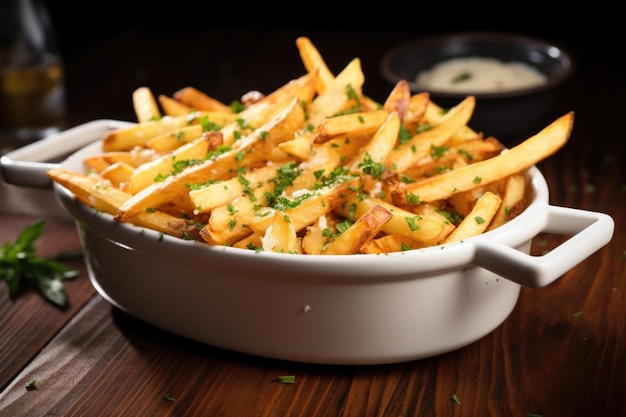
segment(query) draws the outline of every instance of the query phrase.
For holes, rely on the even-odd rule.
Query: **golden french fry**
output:
[[[285,253],[301,253],[301,249],[294,226],[291,221],[289,216],[284,213],[276,210],[271,217],[271,223],[262,239],[263,250]]]
[[[372,134],[382,125],[390,113],[385,110],[372,111],[345,114],[327,118],[321,122],[315,137],[315,143],[322,143],[332,138],[349,134],[352,136],[357,135],[361,135]]]
[[[152,120],[143,122],[109,131],[105,135],[103,141],[103,151],[127,151],[137,146],[145,146],[152,139],[161,135],[176,132],[180,129],[191,125],[207,123],[212,123],[218,126],[223,126],[230,123],[235,123],[236,115],[231,113],[215,112],[201,112],[197,111],[189,114],[177,116],[165,116],[158,120]]]
[[[156,100],[152,92],[149,88],[144,86],[145,87],[140,87],[134,90],[132,94],[132,101],[137,120],[139,123],[153,120],[157,120],[161,118],[161,114]]]
[[[165,95],[159,95],[157,99],[164,113],[169,116],[180,116],[189,114],[194,112],[194,109],[186,105],[175,99]]]
[[[321,254],[330,255],[353,254],[358,253],[361,246],[371,241],[382,228],[394,215],[386,208],[380,205],[375,205],[356,220],[355,223],[346,230],[330,244]]]
[[[408,111],[403,118],[403,122],[408,132],[415,134],[418,126],[422,120],[430,102],[430,96],[428,92],[423,92],[412,95],[409,100]]]
[[[556,120],[535,135],[510,149],[492,158],[478,162],[420,181],[400,187],[393,192],[393,199],[396,204],[403,205],[418,204],[422,202],[431,202],[448,198],[455,193],[469,190],[495,181],[515,173],[525,170],[559,150],[567,141],[570,135],[573,123],[574,113],[569,112]]]
[[[378,129],[370,141],[361,148],[351,161],[349,166],[351,171],[361,171],[365,174],[382,180],[382,171],[385,169],[384,162],[396,143],[401,124],[400,117],[396,111],[392,111],[387,116],[384,122]]]
[[[336,179],[334,183],[318,190],[310,191],[304,194],[295,197],[291,199],[284,199],[284,203],[278,204],[275,208],[262,211],[257,216],[249,225],[253,232],[263,236],[271,225],[271,221],[274,211],[282,211],[290,220],[297,233],[339,205],[347,198],[354,194],[360,185],[360,177],[349,176]]]
[[[134,174],[135,168],[126,163],[122,162],[117,162],[104,169],[100,172],[101,177],[109,181],[116,187],[123,190],[125,186],[125,184],[130,178]]]
[[[502,199],[502,203],[499,208],[498,211],[492,220],[487,230],[492,230],[504,224],[522,212],[525,206],[525,190],[526,188],[524,176],[521,174],[514,174],[506,179],[506,184]]]
[[[199,90],[193,87],[186,87],[177,91],[173,94],[173,98],[191,108],[198,111],[217,112],[232,113],[232,109],[227,105]]]
[[[301,240],[302,252],[306,254],[321,254],[326,246],[332,239],[332,234],[336,231],[335,224],[343,220],[343,217],[339,216],[333,212],[330,212],[320,217],[310,225],[306,227],[305,233]]]
[[[469,121],[473,112],[475,104],[475,97],[469,96],[453,108],[440,120],[438,124],[427,130],[419,132],[407,140],[401,143],[390,152],[385,163],[388,169],[393,172],[402,172],[425,156],[431,151],[432,147],[442,146],[451,136]]]
[[[158,153],[163,154],[174,150],[186,143],[188,143],[202,136],[203,128],[200,124],[185,126],[165,133],[157,136],[147,141],[146,146]]]
[[[98,210],[114,215],[122,204],[129,199],[130,195],[112,186],[106,181],[96,179],[59,168],[53,168],[47,172],[48,177],[70,190],[81,202]],[[199,235],[197,227],[191,222],[178,217],[175,217],[157,210],[140,213],[132,219],[132,223],[138,226],[148,228],[180,238],[197,239]]]
[[[443,240],[442,244],[461,241],[470,237],[478,235],[484,232],[495,215],[501,203],[501,198],[497,195],[487,190],[477,201],[472,210],[450,234]]]
[[[447,110],[443,109],[435,103],[431,101],[429,101],[423,117],[424,122],[428,124],[433,125],[439,124],[441,120],[445,117],[448,112]],[[450,137],[450,142],[461,142],[468,139],[472,139],[477,137],[478,133],[473,130],[467,124],[464,125]]]
[[[381,254],[395,252],[399,252],[414,249],[418,249],[426,246],[421,242],[418,242],[404,235],[396,234],[387,234],[381,237],[376,238],[361,246],[360,253],[365,254]]]
[[[102,154],[91,156],[84,159],[84,163],[87,168],[94,171],[99,172],[104,170],[111,165],[120,162],[133,166],[133,160],[132,155],[128,152],[121,152],[109,152]]]
[[[198,188],[193,189],[189,191],[189,195],[195,207],[194,211],[198,213],[212,211],[215,207],[223,205],[233,200],[242,194],[253,193],[256,188],[266,185],[270,180],[276,178],[280,167],[271,165],[262,167],[244,173],[240,173],[235,177],[217,182]]]
[[[178,170],[205,158],[208,151],[208,142],[202,138],[196,140],[180,147],[173,151],[149,162],[143,164],[137,168],[135,170],[127,183],[126,191],[131,194],[135,194],[156,182],[170,175],[175,174]]]
[[[383,226],[382,231],[388,234],[398,234],[407,236],[416,241],[422,242],[426,245],[433,245],[438,244],[456,227],[444,219],[418,215],[395,206],[379,199],[361,195],[350,197],[342,204],[336,207],[335,211],[347,218],[358,218],[376,205],[380,205],[388,209],[394,216]]]
[[[126,151],[130,150],[136,146],[144,146],[151,139],[157,136],[198,122],[198,118],[194,114],[189,115],[177,116],[165,116],[160,119],[147,121],[109,131],[105,135],[103,139],[102,148],[104,152],[117,151]]]
[[[258,205],[262,205],[262,194],[266,191],[270,191],[270,186],[268,185],[257,189],[252,197],[250,194],[242,194],[231,201],[215,208],[211,210],[208,223],[200,231],[200,236],[208,243],[215,245],[231,245],[251,234],[252,231],[248,225],[255,217],[255,213]]]
[[[257,234],[253,233],[249,235],[236,242],[232,245],[234,248],[263,251],[263,246],[262,237]]]
[[[317,73],[309,73],[297,79],[290,81],[268,95],[261,100],[251,105],[237,115],[236,121],[225,126],[220,130],[224,139],[224,145],[229,146],[235,142],[237,134],[250,133],[251,130],[263,125],[282,114],[293,105],[295,99],[302,107],[308,107],[314,96],[315,92],[315,85],[317,78]]]
[[[503,144],[493,137],[485,139],[480,138],[472,139],[468,139],[450,146],[433,147],[430,153],[405,170],[403,174],[412,178],[418,178],[431,177],[459,167],[459,164],[466,165],[490,158],[499,154],[505,149]]]
[[[295,158],[301,161],[309,160],[313,151],[313,146],[314,136],[312,132],[307,132],[297,136],[293,139],[281,143],[277,146],[286,156]]]
[[[389,113],[396,112],[399,116],[401,120],[404,120],[409,112],[409,106],[411,98],[411,93],[409,85],[406,80],[400,80],[394,87],[383,104],[383,109]]]
[[[309,72],[318,71],[318,79],[316,85],[316,91],[320,94],[324,92],[332,83],[335,77],[329,69],[323,58],[317,48],[313,44],[309,38],[303,36],[296,39],[296,45],[299,51],[300,56],[305,68]]]
[[[347,110],[360,104],[354,100],[360,95],[364,81],[364,77],[361,66],[361,61],[356,57],[341,71],[324,92],[318,95],[311,103],[309,110],[309,116],[308,120],[311,125],[317,126],[326,118]]]

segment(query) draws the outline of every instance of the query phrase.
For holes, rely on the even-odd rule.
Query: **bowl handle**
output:
[[[102,119],[79,125],[6,153],[0,157],[0,167],[3,180],[7,183],[24,187],[41,188],[51,188],[52,183],[46,174],[49,169],[56,167],[57,163],[51,161],[60,161],[75,151],[97,140],[101,140],[106,131],[129,125],[131,123],[121,121]]]
[[[572,236],[543,256],[533,256],[520,251],[510,246],[487,240],[481,240],[477,245],[475,253],[475,263],[482,267],[523,286],[533,288],[541,288],[550,284],[605,245],[612,239],[614,228],[614,221],[609,215],[601,213],[570,208],[548,205],[547,221],[541,232]]]

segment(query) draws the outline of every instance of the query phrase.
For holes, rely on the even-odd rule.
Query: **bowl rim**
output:
[[[173,237],[154,230],[128,223],[116,222],[111,215],[99,211],[76,200],[71,191],[57,183],[52,183],[56,198],[81,228],[86,227],[99,236],[131,251],[167,253],[175,259],[188,265],[206,266],[206,255],[210,254],[214,261],[221,260],[228,261],[234,270],[249,268],[246,264],[254,259],[253,265],[261,269],[279,267],[286,273],[273,279],[293,280],[306,269],[315,267],[317,280],[324,281],[374,282],[420,276],[427,277],[451,270],[468,267],[473,264],[477,243],[491,242],[513,247],[524,244],[540,232],[547,220],[549,197],[549,189],[544,176],[536,166],[532,166],[525,173],[529,195],[528,205],[522,213],[499,227],[462,241],[407,251],[382,254],[361,254],[330,256],[326,255],[294,254],[259,252],[224,246],[216,246],[201,242]],[[93,142],[74,153],[61,163],[62,168],[74,169],[81,164],[85,156],[93,154],[101,144]],[[361,265],[359,276],[355,277],[350,266],[357,262]]]
[[[404,42],[390,49],[382,56],[379,67],[380,71],[385,79],[393,84],[406,80],[412,92],[428,92],[444,99],[454,99],[459,100],[470,95],[480,99],[501,99],[527,96],[547,91],[559,86],[569,79],[575,70],[575,62],[571,53],[557,42],[530,35],[513,32],[497,31],[469,31],[465,32],[449,32],[430,35]],[[425,86],[410,79],[403,78],[393,71],[391,65],[395,58],[417,47],[429,46],[447,43],[452,41],[469,42],[479,42],[483,41],[496,42],[512,42],[531,45],[536,49],[547,50],[554,50],[560,61],[564,63],[564,70],[544,83],[533,87],[496,92],[458,91],[454,92]]]

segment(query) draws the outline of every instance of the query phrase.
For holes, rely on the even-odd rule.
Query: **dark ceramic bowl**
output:
[[[513,145],[536,133],[564,112],[573,109],[558,109],[556,105],[566,82],[570,79],[574,69],[574,62],[569,53],[560,47],[540,39],[510,33],[490,32],[471,32],[437,35],[423,38],[400,45],[387,52],[383,57],[380,66],[383,77],[393,85],[403,79],[408,81],[413,93],[428,91],[432,101],[442,107],[446,108],[457,104],[470,94],[476,97],[476,108],[469,124],[474,130],[481,131],[487,136],[494,136],[507,145]],[[417,75],[443,61],[463,57],[474,57],[493,58],[505,62],[521,62],[533,67],[547,76],[547,82],[534,87],[493,92],[465,91],[454,92],[436,89],[416,83]]]

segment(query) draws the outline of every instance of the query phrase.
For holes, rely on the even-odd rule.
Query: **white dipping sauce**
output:
[[[547,81],[546,75],[529,65],[519,62],[503,62],[493,58],[473,57],[454,58],[441,62],[430,69],[419,73],[416,78],[416,83],[432,88],[454,92],[498,92],[525,88],[539,85]]]

